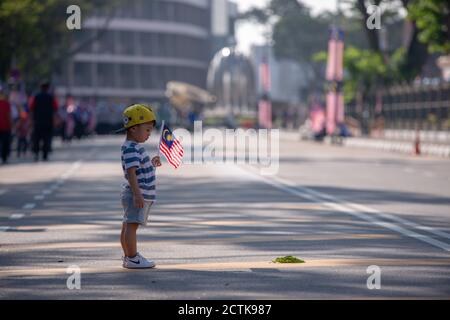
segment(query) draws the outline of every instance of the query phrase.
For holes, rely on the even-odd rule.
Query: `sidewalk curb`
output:
[[[415,151],[414,142],[396,141],[389,141],[378,139],[350,138],[344,138],[342,141],[342,145],[348,147],[357,147],[370,148],[379,150],[396,152],[414,154]],[[448,145],[428,143],[422,143],[420,149],[422,154],[429,155],[444,157],[450,157],[450,146]]]
[[[342,143],[338,144],[334,144],[328,139],[324,139],[324,144],[346,147],[352,147],[373,149],[391,152],[410,154],[415,154],[415,148],[414,141],[380,139],[351,137],[349,138],[341,138]],[[450,158],[450,144],[422,142],[420,146],[421,154]],[[299,133],[295,131],[280,131],[280,138],[287,141],[295,141],[299,142],[304,141],[314,141],[312,140],[302,140]]]

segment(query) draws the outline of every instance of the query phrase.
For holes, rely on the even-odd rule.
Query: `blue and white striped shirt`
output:
[[[134,167],[137,167],[136,171],[136,175],[139,187],[143,196],[145,201],[154,201],[156,197],[155,186],[155,170],[147,153],[143,147],[137,143],[133,141],[126,140],[121,147],[121,154],[122,166],[125,178],[128,181],[122,185],[126,189],[130,189],[127,173],[127,169]]]

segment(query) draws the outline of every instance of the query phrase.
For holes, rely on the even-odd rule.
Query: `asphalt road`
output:
[[[151,214],[149,226],[138,230],[139,252],[157,263],[156,269],[132,271],[121,268],[121,250],[119,240],[122,212],[119,198],[122,176],[119,151],[122,137],[90,138],[65,147],[56,142],[50,162],[33,163],[30,156],[25,159],[12,159],[11,164],[0,167],[0,299],[342,299],[427,298],[448,299],[450,294],[450,162],[446,159],[414,156],[285,140],[281,136],[278,173],[273,176],[261,175],[261,166],[245,164],[187,164],[174,171],[166,162],[158,171],[158,201]],[[71,266],[79,267],[81,289],[69,289],[67,285]],[[368,289],[368,266],[378,266],[380,288]],[[271,262],[275,257],[294,255],[306,261],[302,264],[280,264]],[[149,143],[148,150],[155,152],[156,146]]]

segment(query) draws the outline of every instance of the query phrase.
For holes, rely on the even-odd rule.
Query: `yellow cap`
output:
[[[115,132],[120,132],[124,131],[129,128],[139,124],[148,123],[146,122],[156,121],[156,117],[153,111],[150,107],[143,104],[135,104],[126,108],[123,113],[123,127]]]

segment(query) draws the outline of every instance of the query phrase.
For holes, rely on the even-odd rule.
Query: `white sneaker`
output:
[[[135,257],[131,258],[127,257],[126,256],[123,263],[123,267],[126,268],[133,269],[152,268],[156,266],[154,262],[145,258],[138,253],[137,253]]]

